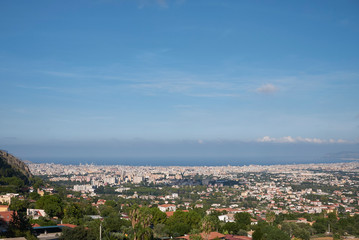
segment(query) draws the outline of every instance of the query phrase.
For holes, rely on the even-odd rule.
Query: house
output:
[[[8,224],[12,219],[12,214],[13,216],[14,211],[2,211],[4,212],[0,212],[0,221],[3,221]]]
[[[298,218],[297,221],[297,223],[308,223],[307,219],[305,218]]]
[[[257,225],[258,224],[258,220],[256,219],[252,219],[251,217],[251,225]]]
[[[226,214],[218,216],[219,220],[225,222],[234,222],[234,214]]]
[[[11,204],[11,198],[17,197],[20,195],[16,193],[8,193],[4,195],[0,195],[0,203],[4,203]]]
[[[9,211],[9,206],[7,205],[0,205],[0,212],[5,212]]]
[[[47,215],[43,209],[27,209],[27,216],[31,216],[34,219],[39,219],[39,217],[46,217]]]
[[[172,204],[165,204],[161,205],[158,205],[158,208],[163,212],[172,211],[176,211],[176,205]]]

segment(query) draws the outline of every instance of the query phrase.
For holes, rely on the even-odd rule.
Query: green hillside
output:
[[[0,193],[11,192],[17,192],[21,191],[21,189],[29,184],[29,180],[32,176],[30,171],[26,164],[14,156],[6,152],[7,151],[0,150]]]

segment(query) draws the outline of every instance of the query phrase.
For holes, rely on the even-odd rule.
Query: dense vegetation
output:
[[[157,239],[167,237],[176,237],[188,234],[199,239],[198,233],[216,231],[224,234],[247,235],[248,231],[253,230],[253,240],[288,240],[295,237],[296,239],[309,240],[311,236],[326,233],[329,225],[331,234],[337,239],[341,236],[349,234],[359,236],[359,216],[355,215],[352,217],[344,213],[301,214],[295,213],[276,215],[272,212],[268,212],[266,216],[267,221],[260,220],[257,225],[252,225],[250,220],[254,217],[245,212],[235,213],[235,222],[220,222],[218,216],[224,213],[214,211],[207,215],[204,208],[191,208],[187,211],[178,210],[169,217],[155,206],[140,206],[128,203],[124,200],[107,200],[104,205],[96,207],[92,205],[96,198],[86,200],[81,198],[77,199],[70,199],[56,195],[45,195],[34,202],[13,199],[10,208],[19,212],[12,224],[8,236],[31,236],[31,228],[28,223],[36,223],[42,226],[54,225],[60,222],[78,225],[75,229],[65,229],[61,239],[99,239],[101,225],[102,233],[102,239]],[[44,208],[49,217],[29,221],[23,216],[25,208]],[[295,222],[299,218],[304,218],[315,223],[312,225]],[[103,221],[89,217],[97,214],[102,217]]]
[[[15,157],[0,149],[0,193],[14,192],[18,192],[22,190],[26,186],[30,183],[30,179],[32,176],[27,167],[24,163]]]

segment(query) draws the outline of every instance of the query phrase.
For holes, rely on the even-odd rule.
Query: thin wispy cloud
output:
[[[187,95],[195,97],[206,97],[210,98],[221,97],[239,97],[242,95],[238,94],[222,93],[207,93],[205,94],[187,94]]]
[[[270,143],[312,143],[316,144],[333,143],[351,143],[351,142],[346,140],[340,139],[328,139],[312,138],[294,137],[288,136],[277,138],[272,137],[268,136],[264,136],[264,137],[257,139],[257,142]]]
[[[163,70],[148,74],[147,72],[141,73],[135,72],[126,76],[122,76],[121,73],[109,75],[110,74],[98,74],[95,69],[93,74],[82,72],[54,71],[47,71],[41,70],[40,73],[51,76],[66,79],[76,80],[80,82],[96,81],[97,82],[95,90],[98,93],[118,91],[131,90],[141,93],[146,96],[157,96],[169,94],[179,94],[192,97],[205,97],[209,98],[222,97],[228,97],[232,98],[241,96],[241,92],[246,91],[245,87],[241,86],[241,83],[236,83],[228,81],[219,81],[203,76],[200,77],[189,73],[175,71]],[[66,85],[61,84],[55,84],[62,87],[33,86],[21,85],[17,87],[32,89],[67,92],[73,94],[91,91],[91,85],[84,86],[76,84]],[[114,80],[112,81],[101,81],[103,80]]]
[[[143,67],[141,71],[133,69],[124,69],[114,70],[111,65],[107,70],[106,67],[100,69],[86,68],[79,71],[37,71],[41,73],[60,78],[75,79],[79,81],[84,81],[93,80],[105,85],[105,80],[112,81],[112,84],[121,83],[121,88],[126,87],[139,90],[143,89],[143,94],[152,96],[169,93],[175,93],[189,96],[208,97],[237,97],[246,93],[253,93],[253,89],[257,94],[271,95],[283,90],[286,92],[297,91],[315,91],[323,87],[337,87],[338,85],[344,88],[349,81],[351,85],[358,84],[354,81],[358,78],[358,73],[354,72],[333,72],[325,74],[304,74],[281,76],[280,77],[272,76],[267,79],[257,79],[257,76],[252,79],[231,78],[229,73],[225,71],[220,74],[200,75],[189,72],[168,69],[158,68],[154,71],[149,67]],[[260,84],[268,81],[273,83]]]
[[[185,79],[161,80],[150,82],[136,84],[132,84],[131,87],[138,90],[146,90],[152,94],[171,93],[176,93],[194,97],[238,97],[240,94],[235,91],[238,87],[231,83],[208,81],[203,81],[193,80],[185,78]]]
[[[40,90],[58,90],[58,88],[45,86],[34,86],[20,85],[16,85],[16,87],[21,88],[27,89]]]
[[[279,90],[278,87],[277,87],[272,84],[265,84],[263,85],[262,85],[256,89],[256,91],[257,93],[270,94],[277,92]]]
[[[77,79],[90,79],[109,80],[128,80],[123,77],[125,76],[117,75],[103,75],[96,73],[97,74],[83,73],[78,73],[62,71],[37,71],[43,74],[50,75],[56,77],[66,78]]]

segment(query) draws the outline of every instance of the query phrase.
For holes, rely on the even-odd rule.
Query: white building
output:
[[[225,222],[234,222],[234,218],[233,214],[224,214],[226,215],[222,215],[218,216],[219,220]]]
[[[143,181],[143,177],[141,176],[134,176],[133,179],[133,183],[137,184],[142,182]]]
[[[176,206],[173,204],[162,204],[164,205],[159,205],[158,208],[163,212],[172,211],[176,211]]]
[[[74,185],[73,189],[74,191],[85,192],[94,192],[94,189],[92,185]]]
[[[31,216],[34,219],[39,219],[39,217],[46,217],[47,215],[43,209],[27,209],[27,216]]]

